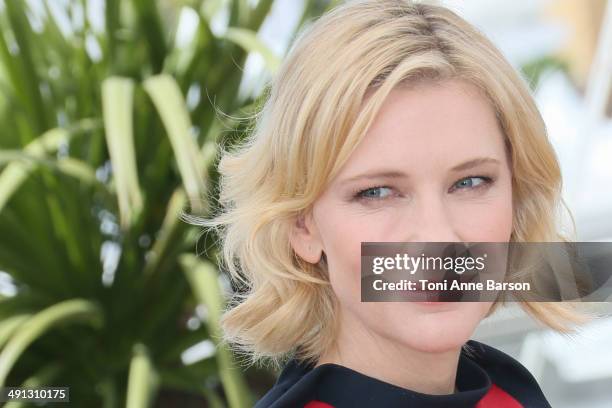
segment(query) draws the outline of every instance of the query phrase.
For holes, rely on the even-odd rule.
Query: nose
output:
[[[405,234],[405,242],[462,242],[459,232],[456,229],[456,220],[452,213],[451,209],[440,194],[431,193],[416,197],[410,209],[410,215],[406,217],[407,221],[404,226]]]

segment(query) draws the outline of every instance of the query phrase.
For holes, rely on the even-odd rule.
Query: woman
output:
[[[494,46],[473,27],[446,8],[403,0],[369,0],[344,2],[301,32],[274,81],[251,136],[235,151],[225,151],[219,164],[221,213],[212,220],[199,220],[200,225],[214,228],[222,239],[223,261],[237,286],[243,286],[222,318],[225,340],[256,362],[271,362],[283,370],[276,384],[255,406],[261,407],[550,407],[531,373],[508,355],[469,338],[481,320],[492,313],[501,302],[454,302],[434,304],[360,301],[360,242],[418,242],[431,241],[500,242],[559,241],[554,215],[560,201],[560,170],[541,118],[524,82]],[[536,318],[556,330],[566,331],[582,317],[562,303],[525,303],[521,305]]]

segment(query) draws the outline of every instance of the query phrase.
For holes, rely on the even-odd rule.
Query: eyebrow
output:
[[[500,164],[499,160],[489,157],[479,157],[467,161],[451,168],[451,171],[459,171],[469,169],[477,166],[483,164],[489,163],[496,164]]]
[[[393,170],[381,170],[373,172],[361,174],[347,178],[341,181],[342,184],[348,183],[362,179],[381,179],[385,178],[390,179],[405,178],[409,178],[409,175],[401,171]],[[494,164],[500,164],[499,160],[489,157],[479,157],[477,158],[471,159],[455,166],[450,169],[451,171],[456,172],[473,168],[480,165],[489,163]]]

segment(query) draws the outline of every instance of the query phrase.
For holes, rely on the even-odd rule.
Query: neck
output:
[[[457,392],[455,385],[459,356],[461,348],[436,352],[423,351],[414,349],[368,330],[361,324],[355,320],[345,315],[341,320],[340,326],[334,349],[323,354],[319,359],[315,367],[326,363],[332,363],[341,365],[366,375],[397,386],[421,393],[433,395],[443,395]]]

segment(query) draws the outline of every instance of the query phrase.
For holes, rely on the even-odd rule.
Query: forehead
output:
[[[449,80],[439,83],[426,83],[408,88],[396,88],[388,95],[363,139],[352,154],[341,172],[342,174],[377,164],[397,165],[405,169],[430,167],[439,169],[445,167],[449,167],[463,159],[469,159],[476,155],[488,155],[503,159],[504,149],[503,136],[498,124],[494,109],[488,99],[475,85],[459,80]]]

